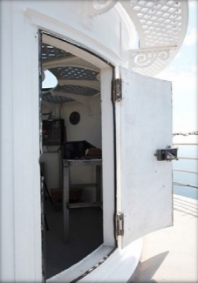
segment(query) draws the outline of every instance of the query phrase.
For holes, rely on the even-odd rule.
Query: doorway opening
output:
[[[93,56],[67,43],[48,35],[42,35],[41,51],[42,77],[41,112],[42,126],[42,153],[40,161],[44,196],[43,204],[44,208],[45,252],[44,258],[45,264],[45,275],[46,279],[52,278],[79,262],[99,248],[105,246],[107,254],[115,247],[114,228],[115,193],[114,178],[113,112],[111,97],[111,89],[112,69],[98,59],[93,60]]]

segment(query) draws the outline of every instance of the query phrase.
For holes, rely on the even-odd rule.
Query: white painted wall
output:
[[[38,30],[41,29],[75,41],[98,54],[114,65],[122,64],[122,47],[120,43],[120,16],[113,10],[103,15],[91,19],[81,8],[82,1],[28,1],[2,0],[0,4],[0,16],[1,32],[0,36],[1,46],[1,66],[0,127],[1,131],[0,154],[1,158],[0,169],[1,178],[0,182],[1,188],[0,197],[1,218],[0,225],[0,282],[42,282],[41,237],[41,219],[39,158],[40,154],[39,143],[39,87],[38,72],[39,68],[38,35]],[[113,228],[113,206],[106,208],[105,215],[111,222],[110,228],[105,222],[106,242],[113,242],[112,236]],[[108,180],[109,167],[106,161],[104,168],[105,178],[113,186],[114,180]],[[93,61],[99,69],[106,68],[104,63],[92,56]],[[104,151],[113,159],[113,150],[109,152],[108,145]],[[90,142],[98,142],[98,136],[93,135]],[[107,191],[108,198],[113,199],[113,191]],[[110,103],[110,86],[107,92],[102,95],[107,95]],[[88,26],[83,24],[84,19],[92,22]],[[106,117],[108,111],[108,107],[104,111]],[[108,128],[104,127],[104,131],[108,134]],[[85,54],[85,60],[91,56]],[[114,170],[111,165],[110,171]],[[89,126],[93,127],[94,123]]]
[[[0,1],[1,49],[1,62],[0,123],[0,133],[1,137],[0,146],[0,157],[1,155],[0,172],[1,176],[0,181],[0,226],[0,282],[42,282],[41,248],[41,218],[40,195],[39,158],[39,131],[38,127],[39,123],[38,66],[38,35],[36,26],[30,25],[28,18],[24,15],[23,10],[17,8],[17,1]]]

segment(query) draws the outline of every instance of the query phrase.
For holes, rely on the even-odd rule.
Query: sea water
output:
[[[173,170],[173,181],[185,184],[196,186],[198,187],[198,174],[189,173],[183,172],[178,172]],[[198,172],[198,160],[192,160],[184,159],[180,159],[177,161],[173,161],[173,169],[190,171],[194,172]],[[183,157],[187,157],[196,158],[198,159],[198,146],[196,145],[178,145],[178,158]],[[184,195],[182,196],[189,197],[194,199],[198,199],[198,189],[189,187],[187,186],[182,186],[174,184],[173,189],[175,194]]]

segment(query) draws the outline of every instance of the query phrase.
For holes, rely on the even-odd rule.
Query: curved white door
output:
[[[134,240],[156,230],[172,225],[172,166],[171,162],[165,161],[157,161],[155,154],[157,150],[166,148],[172,144],[172,110],[171,83],[157,79],[148,77],[135,73],[129,71],[125,69],[120,70],[122,82],[122,100],[116,103],[116,121],[117,143],[117,152],[120,156],[117,158],[118,186],[118,208],[124,215],[124,234],[122,238],[122,247],[124,247]]]

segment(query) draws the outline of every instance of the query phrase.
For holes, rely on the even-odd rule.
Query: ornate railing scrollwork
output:
[[[112,8],[114,7],[114,5],[119,1],[117,0],[92,0],[94,1],[89,1],[89,15],[92,16],[99,15],[104,13],[108,11]]]
[[[142,49],[135,50],[131,50],[130,52],[131,66],[134,67],[145,68],[149,66],[154,63],[157,59],[160,59],[164,61],[168,60],[170,56],[170,49],[168,48],[165,49],[149,50]]]

